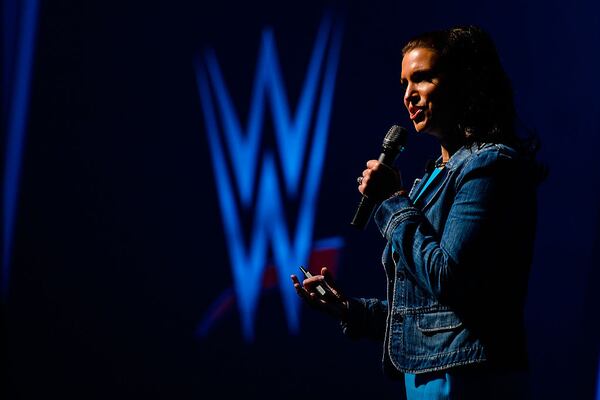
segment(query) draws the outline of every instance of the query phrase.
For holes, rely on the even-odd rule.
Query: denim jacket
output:
[[[350,302],[350,317],[342,323],[344,333],[352,337],[367,337],[382,340],[384,344],[383,365],[386,372],[393,376],[399,372],[420,373],[470,365],[503,369],[520,369],[526,366],[526,353],[523,314],[527,283],[532,256],[536,215],[533,164],[508,146],[497,144],[481,144],[462,148],[455,152],[445,166],[446,170],[438,183],[428,186],[424,193],[426,202],[414,202],[429,174],[416,182],[408,196],[395,196],[383,202],[375,212],[375,221],[387,243],[382,259],[387,278],[387,300],[354,298]]]

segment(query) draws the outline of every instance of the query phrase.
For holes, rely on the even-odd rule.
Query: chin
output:
[[[423,132],[427,132],[427,125],[425,122],[427,121],[422,121],[417,123],[413,122],[413,124],[415,131],[419,133]]]

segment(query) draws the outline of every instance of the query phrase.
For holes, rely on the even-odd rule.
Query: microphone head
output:
[[[408,136],[408,131],[404,128],[397,125],[393,125],[388,131],[383,141],[383,147],[390,150],[394,150],[399,152],[403,150],[406,144]]]

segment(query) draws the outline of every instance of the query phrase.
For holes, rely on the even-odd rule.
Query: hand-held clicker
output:
[[[330,290],[328,289],[326,290],[321,284],[317,284],[316,287],[317,292],[322,296],[323,296]],[[304,274],[305,278],[310,278],[314,276],[307,270],[302,266],[299,267],[303,274]]]

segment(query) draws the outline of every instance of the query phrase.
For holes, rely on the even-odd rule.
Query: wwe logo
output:
[[[232,101],[214,51],[207,51],[196,61],[196,74],[207,135],[213,161],[215,178],[234,280],[234,285],[245,340],[252,340],[254,333],[254,318],[266,265],[269,245],[273,255],[289,330],[294,333],[299,329],[299,301],[289,280],[289,275],[297,272],[298,266],[307,263],[311,250],[317,195],[326,146],[328,127],[341,41],[341,29],[334,27],[330,18],[326,18],[320,26],[295,112],[290,109],[280,69],[273,31],[264,29],[256,69],[247,125],[243,128]],[[259,166],[258,161],[266,103],[270,104],[277,149],[265,149]],[[284,197],[297,200],[298,208],[294,229],[288,229]],[[254,213],[249,240],[245,240],[241,216],[243,212]],[[281,189],[275,157],[279,157],[285,187]]]

